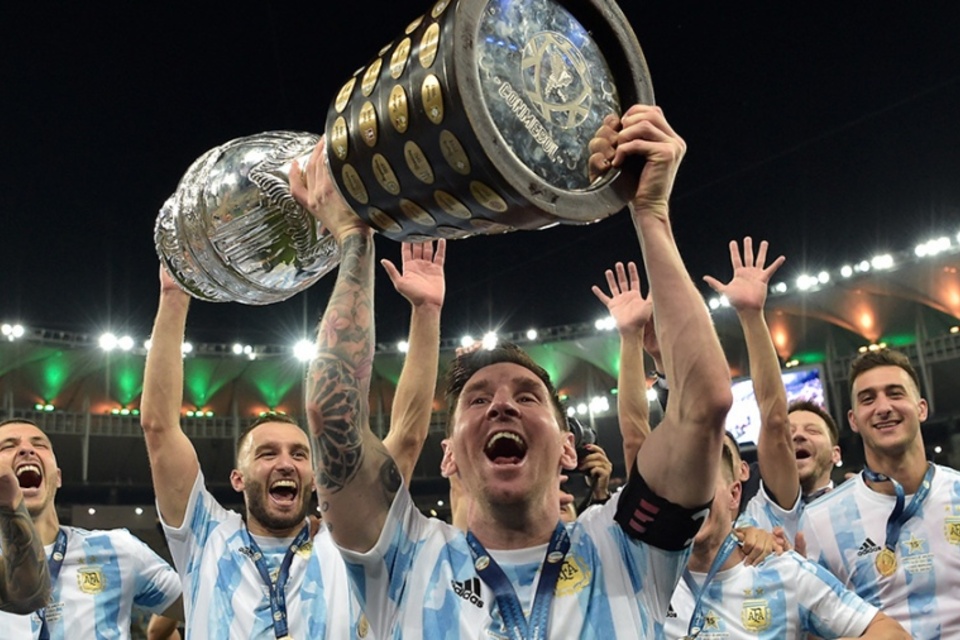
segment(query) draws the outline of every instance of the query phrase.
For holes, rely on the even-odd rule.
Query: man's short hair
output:
[[[252,431],[259,426],[266,423],[288,423],[300,427],[298,421],[294,418],[286,414],[274,412],[267,412],[256,419],[239,434],[236,445],[235,458],[237,462],[239,461],[240,453],[247,438]]]
[[[913,381],[919,395],[921,387],[919,377],[907,356],[901,352],[884,348],[874,351],[866,351],[854,359],[850,366],[849,381],[851,393],[856,379],[865,372],[877,367],[886,366],[894,366],[903,369]]]
[[[0,427],[2,427],[11,424],[26,424],[31,425],[42,431],[42,428],[34,421],[29,419],[23,418],[11,418],[0,421]]]
[[[563,406],[546,370],[538,365],[526,352],[514,343],[502,342],[492,349],[480,349],[455,357],[447,371],[445,378],[445,396],[447,403],[447,436],[451,436],[453,429],[453,418],[461,392],[468,381],[475,373],[485,367],[500,363],[512,363],[526,368],[545,384],[561,430],[569,430]]]
[[[826,425],[832,445],[837,446],[839,443],[839,430],[837,425],[830,414],[824,410],[821,406],[810,400],[796,400],[788,405],[788,415],[794,412],[801,411],[806,411],[814,414],[821,418]]]
[[[739,478],[739,469],[736,468],[737,464],[734,458],[733,449],[736,447],[727,442],[721,448],[721,469],[728,482],[732,483]]]

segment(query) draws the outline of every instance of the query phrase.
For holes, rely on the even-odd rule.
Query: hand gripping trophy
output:
[[[618,169],[596,177],[588,170],[589,142],[608,114],[621,114],[623,104],[653,103],[652,87],[641,49],[626,19],[613,0],[438,0],[344,84],[328,110],[324,136],[331,172],[344,199],[365,222],[391,239],[413,241],[438,237],[453,238],[594,222],[621,210],[630,194],[631,178]],[[272,131],[230,141],[205,153],[190,167],[158,215],[155,232],[157,251],[174,278],[192,295],[205,300],[265,304],[281,301],[312,285],[340,261],[334,241],[290,195],[287,176],[294,158],[304,163],[321,136],[301,132]]]

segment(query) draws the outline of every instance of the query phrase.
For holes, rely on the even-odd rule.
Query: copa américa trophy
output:
[[[367,224],[395,240],[420,241],[436,237],[457,238],[596,221],[623,209],[633,186],[631,178],[618,169],[597,177],[588,170],[588,144],[608,114],[620,114],[622,105],[653,102],[652,86],[640,46],[624,15],[612,0],[438,0],[344,83],[329,106],[324,129],[330,170],[344,199]],[[310,286],[340,262],[335,243],[290,195],[287,175],[293,159],[305,160],[321,136],[303,132],[270,131],[225,143],[196,159],[160,212],[154,233],[159,255],[175,279],[189,294],[205,300],[265,304],[281,301]]]

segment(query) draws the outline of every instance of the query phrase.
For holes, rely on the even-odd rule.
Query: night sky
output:
[[[156,213],[189,164],[205,150],[232,138],[270,129],[322,130],[328,104],[343,82],[430,4],[410,1],[286,2],[235,0],[231,2],[4,3],[0,9],[0,65],[2,184],[0,195],[0,321],[95,334],[105,329],[146,338],[156,306],[157,260],[151,236]],[[622,2],[644,50],[659,105],[690,147],[675,189],[672,213],[679,244],[692,275],[729,275],[726,241],[747,234],[771,240],[773,251],[788,255],[783,279],[888,251],[909,249],[932,236],[960,232],[960,8],[955,2],[703,2]],[[511,330],[593,320],[603,309],[588,290],[617,259],[640,259],[629,217],[622,213],[593,226],[475,238],[450,244],[448,260],[448,297],[443,333],[446,338],[499,326]],[[195,303],[187,336],[196,341],[284,344],[314,327],[335,278],[331,274],[308,292],[282,304],[265,307]],[[379,341],[392,342],[405,335],[408,312],[384,274],[377,287]],[[377,255],[399,259],[399,245],[381,238]]]

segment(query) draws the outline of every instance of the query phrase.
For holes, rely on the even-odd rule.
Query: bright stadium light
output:
[[[464,335],[460,341],[461,347],[466,348],[470,348],[475,342],[474,338],[469,335]]]
[[[538,336],[538,333],[536,329],[531,329],[527,330],[526,335],[527,339],[531,341],[536,340]]]
[[[296,359],[301,362],[307,362],[311,360],[314,354],[314,344],[311,340],[302,339],[295,343],[293,348],[293,352]]]
[[[780,293],[786,293],[788,289],[787,283],[780,282],[775,284],[773,288],[775,292]]]
[[[13,324],[5,323],[0,326],[0,331],[5,338],[11,342],[22,337],[25,333],[25,328],[20,324]]]
[[[895,263],[892,254],[880,254],[871,259],[870,264],[873,269],[880,270],[887,270],[893,268]]]
[[[854,271],[853,267],[849,265],[844,265],[840,271],[842,278],[849,278],[853,275]]]
[[[658,395],[657,390],[651,387],[646,390],[646,396],[649,402],[658,402]]]
[[[595,328],[599,331],[607,331],[612,330],[616,327],[614,318],[611,316],[607,316],[596,320],[594,324]]]
[[[806,291],[812,288],[817,284],[817,280],[815,277],[805,274],[803,274],[797,278],[796,283],[797,288],[802,291]]]
[[[830,274],[826,271],[821,271],[817,277],[817,281],[821,284],[827,284],[830,280]]]
[[[498,335],[494,332],[490,331],[485,334],[484,335],[481,342],[483,349],[488,350],[492,350],[497,347],[498,341]]]
[[[402,340],[397,343],[397,348],[399,352],[404,353],[409,353],[409,342],[405,340]]]
[[[132,337],[128,335],[126,335],[118,339],[117,346],[123,351],[127,352],[131,350],[134,345],[134,341]]]
[[[192,353],[193,349],[192,343],[184,341],[181,346],[181,353],[184,355]]]
[[[98,343],[100,347],[103,351],[109,352],[118,347],[118,339],[113,333],[107,332],[100,336]]]
[[[242,344],[238,343],[234,343],[232,346],[232,350],[233,354],[238,355],[242,355],[244,346]]]
[[[871,265],[869,261],[864,260],[854,266],[854,271],[861,273],[865,273],[870,271]]]
[[[708,306],[710,310],[716,310],[720,308],[720,302],[719,298],[711,298],[708,302]]]

